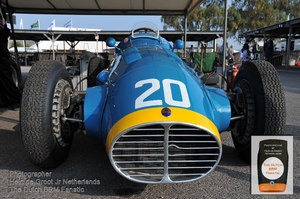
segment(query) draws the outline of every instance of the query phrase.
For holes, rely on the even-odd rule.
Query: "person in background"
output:
[[[252,47],[253,58],[254,60],[258,60],[258,55],[259,47],[258,42],[255,42],[255,43]]]
[[[10,55],[7,47],[8,43],[8,38],[10,35],[10,30],[7,26],[6,21],[6,14],[0,4],[1,9],[0,10],[0,106],[5,107],[12,107],[13,109],[20,106],[21,96],[21,92],[17,86],[16,86],[12,77],[12,73],[9,58],[10,60]]]
[[[272,37],[266,42],[265,42],[264,46],[264,50],[266,61],[270,62],[271,63],[272,63],[272,59],[274,51],[274,38]]]
[[[230,57],[233,61],[234,59],[234,49],[233,45],[230,45],[228,52],[229,54],[229,59]]]
[[[226,42],[225,51],[226,49],[225,54],[227,60],[229,56],[228,49],[228,42]],[[223,54],[224,47],[225,46],[221,45],[220,49],[220,53],[221,51]]]
[[[194,47],[195,46],[191,45],[189,51],[191,62],[193,62],[193,58],[194,54],[195,50],[194,52]]]
[[[243,46],[242,51],[241,49],[241,54],[242,62],[249,61],[250,55],[249,45],[247,41],[246,42]]]

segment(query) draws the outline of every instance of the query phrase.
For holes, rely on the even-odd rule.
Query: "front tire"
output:
[[[30,159],[34,164],[43,168],[51,168],[56,167],[64,161],[69,153],[73,138],[73,133],[71,129],[70,123],[61,121],[61,117],[67,110],[70,104],[70,95],[73,89],[70,77],[65,67],[60,62],[54,61],[41,61],[32,67],[29,73],[24,87],[21,105],[20,114],[21,133],[24,146],[28,154]]]
[[[235,108],[233,112],[234,116],[244,115],[244,118],[234,122],[231,132],[234,144],[237,151],[241,158],[250,163],[251,155],[251,135],[276,135],[283,134],[286,120],[285,98],[277,72],[271,63],[264,61],[250,61],[244,63],[240,69],[234,82],[233,91],[236,96],[233,105]]]

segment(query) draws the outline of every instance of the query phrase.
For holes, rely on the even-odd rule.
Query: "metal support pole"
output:
[[[45,37],[47,37],[47,39],[50,39],[48,40],[52,42],[52,48],[53,60],[55,60],[55,59],[54,44],[57,39],[58,41],[58,39],[61,35],[61,34],[54,38],[54,33],[50,34],[52,35],[52,40],[49,36],[48,38],[48,35],[44,34]]]
[[[289,27],[288,42],[287,41],[286,54],[287,52],[286,57],[286,68],[288,71],[289,67],[290,53],[291,39],[292,29],[293,28]]]
[[[263,54],[262,52],[263,57],[262,60],[266,60],[265,57],[266,56],[265,52],[264,48],[265,49],[266,38],[266,34],[264,32],[264,38],[263,43],[264,41]]]
[[[54,47],[55,41],[54,35],[52,35],[52,48],[53,60],[55,60],[55,51]]]
[[[216,52],[216,39],[214,39],[213,42],[213,52]]]
[[[98,45],[99,37],[98,33],[95,33],[96,45],[96,55],[98,58]]]
[[[185,19],[184,17],[185,21],[184,36],[184,58],[186,58],[186,51],[187,45],[186,47],[187,39],[187,15],[185,15]]]
[[[55,41],[62,35],[60,33],[55,39],[53,32],[52,35],[51,33],[52,37],[51,39],[47,34],[43,34],[47,39],[48,37],[48,40],[52,42],[52,46],[53,60],[55,60],[55,56],[54,45]]]
[[[225,4],[224,17],[224,24],[223,41],[223,58],[222,63],[223,61],[222,68],[222,74],[225,74],[225,68],[226,70],[225,65],[226,59],[226,51],[227,35],[227,19],[228,11],[227,13],[228,2],[229,1],[225,0]],[[224,81],[222,78],[221,88],[224,88]]]
[[[35,41],[35,43],[37,47],[37,60],[33,60],[35,61],[39,61],[39,41]]]
[[[73,58],[77,58],[75,56],[75,49],[76,45],[81,41],[77,41],[76,44],[74,41],[70,43],[67,41],[66,42],[71,48],[71,52],[72,50],[71,54]]]
[[[26,67],[28,63],[27,62],[27,55],[28,57],[27,52],[26,44],[27,46],[26,41],[27,40],[23,40],[24,42],[25,58],[25,65]]]

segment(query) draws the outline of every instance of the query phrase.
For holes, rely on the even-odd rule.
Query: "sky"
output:
[[[72,28],[86,28],[106,30],[106,31],[110,30],[114,31],[119,30],[131,30],[135,23],[142,21],[150,21],[156,24],[159,30],[163,30],[163,24],[161,21],[161,16],[115,16],[109,15],[102,16],[94,15],[90,16],[86,15],[48,15],[26,14],[16,14],[16,21],[15,28],[19,30],[21,20],[22,18],[23,25],[23,29],[30,29],[30,26],[39,20],[40,22],[40,30],[47,30],[51,24],[55,19],[55,27],[62,27],[68,22],[72,19]],[[229,45],[234,44],[235,49],[239,50],[240,44],[229,38],[228,43]],[[218,39],[217,42],[220,46],[222,44],[222,40]]]
[[[71,20],[72,20],[72,27],[77,28],[88,28],[106,30],[131,30],[134,24],[141,21],[152,21],[157,25],[159,29],[163,29],[163,26],[160,20],[161,16],[103,16],[99,16],[95,15],[91,16],[83,15],[44,15],[22,14],[16,14],[16,28],[19,28],[21,18],[23,22],[23,29],[30,29],[30,25],[34,23],[39,19],[41,24],[40,29],[45,31],[50,25],[54,19],[57,27],[63,27],[64,24]]]

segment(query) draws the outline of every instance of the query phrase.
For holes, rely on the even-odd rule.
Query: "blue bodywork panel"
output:
[[[88,135],[95,138],[100,138],[105,142],[108,133],[114,124],[127,115],[139,110],[160,107],[173,107],[191,110],[205,116],[212,121],[220,132],[226,130],[229,126],[231,115],[230,103],[225,92],[221,89],[207,86],[203,84],[196,72],[192,69],[173,52],[173,48],[167,40],[155,34],[138,34],[133,36],[129,36],[119,43],[115,51],[115,57],[113,62],[107,71],[101,72],[98,76],[102,84],[87,89],[84,105],[84,119],[86,130]],[[182,46],[180,42],[176,46]]]
[[[89,133],[87,134],[93,138],[95,138],[100,139],[101,133],[100,135],[101,129],[101,122],[103,114],[103,110],[106,99],[106,95],[107,87],[97,86],[96,87],[88,88],[86,92],[86,95],[84,105],[84,111],[85,125],[86,131]]]

